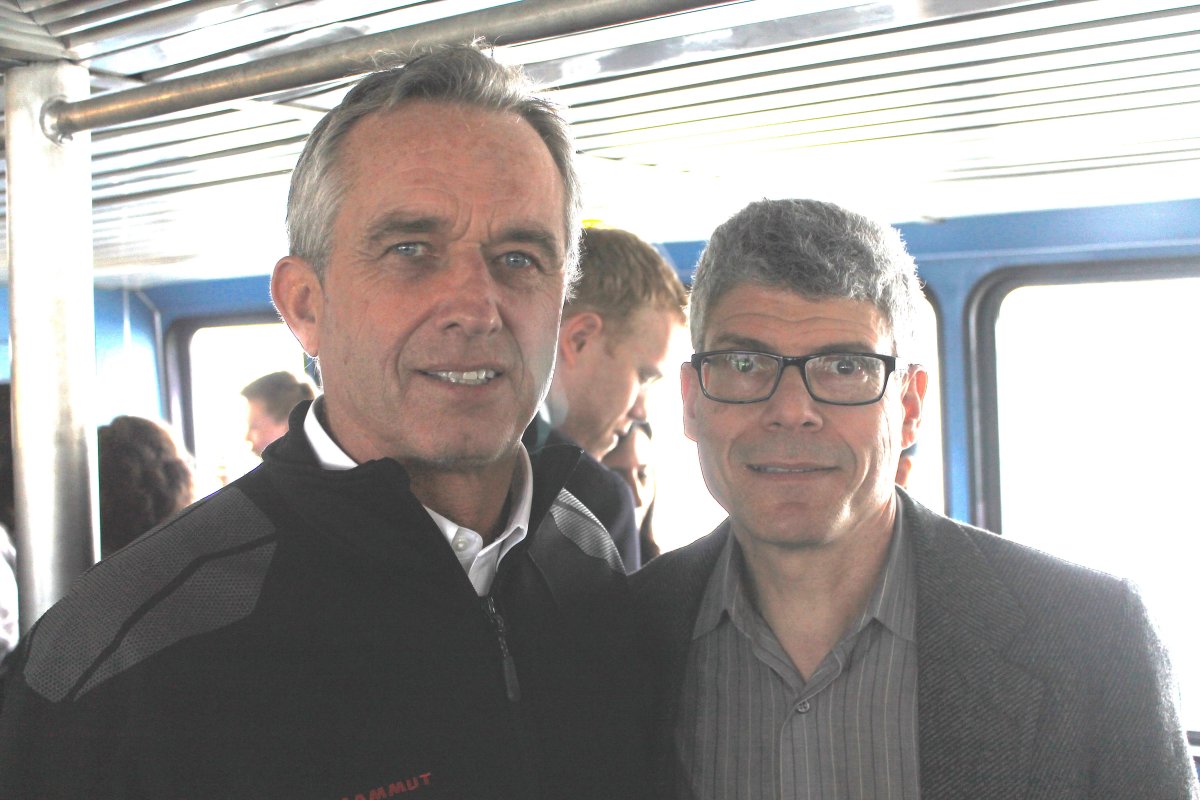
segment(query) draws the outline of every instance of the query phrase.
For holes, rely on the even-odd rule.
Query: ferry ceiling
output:
[[[288,175],[309,130],[364,70],[402,62],[415,45],[486,37],[500,60],[520,64],[567,107],[583,158],[587,216],[658,241],[702,240],[718,222],[752,198],[806,196],[835,200],[897,222],[989,213],[1190,198],[1200,191],[1200,6],[1160,0],[921,0],[851,3],[835,0],[752,0],[718,3],[629,0],[441,0],[403,3],[374,0],[0,0],[0,72],[40,63],[70,63],[86,68],[90,98],[73,98],[44,114],[43,125],[57,135],[90,133],[94,274],[97,285],[112,286],[266,273],[285,250],[283,215]],[[5,235],[0,226],[0,273],[7,270]]]

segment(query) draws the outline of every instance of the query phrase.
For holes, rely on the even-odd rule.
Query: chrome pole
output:
[[[21,628],[25,630],[70,587],[72,581],[95,561],[99,536],[95,480],[96,426],[92,412],[95,380],[95,348],[92,251],[90,135],[85,133],[68,142],[54,142],[43,133],[41,113],[47,97],[87,97],[89,76],[84,67],[57,62],[14,68],[6,72],[7,208],[11,322],[16,531]]]

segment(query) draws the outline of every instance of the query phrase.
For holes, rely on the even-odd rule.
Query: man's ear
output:
[[[283,258],[275,265],[270,284],[271,297],[279,313],[307,354],[312,357],[319,356],[319,328],[324,309],[324,292],[314,267],[302,258],[290,255]]]
[[[697,403],[702,397],[697,373],[690,364],[686,362],[681,365],[680,381],[682,398],[682,420],[684,433],[691,441],[697,441],[695,408]]]
[[[925,394],[928,387],[929,372],[919,366],[913,366],[907,379],[905,389],[901,399],[904,411],[904,418],[902,430],[902,448],[906,448],[915,443],[922,415]]]
[[[590,347],[597,347],[604,328],[603,317],[592,311],[582,311],[563,318],[560,329],[559,344],[559,359],[568,365],[574,365],[582,354]]]

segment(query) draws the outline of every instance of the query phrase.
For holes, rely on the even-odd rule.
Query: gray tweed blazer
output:
[[[926,800],[1014,800],[1018,798],[1092,798],[1096,800],[1162,800],[1200,797],[1195,768],[1188,753],[1164,651],[1147,618],[1143,604],[1129,584],[947,519],[921,506],[900,491],[901,511],[914,548],[917,583],[918,709],[921,796]],[[639,617],[645,623],[644,639],[660,674],[655,790],[660,798],[681,797],[670,743],[688,646],[700,597],[729,530],[727,522],[699,541],[658,558],[632,577]]]

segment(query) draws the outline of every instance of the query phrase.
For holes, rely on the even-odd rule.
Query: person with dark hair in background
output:
[[[255,455],[260,456],[267,445],[284,435],[288,429],[288,417],[293,408],[300,403],[314,399],[314,390],[309,382],[297,379],[290,371],[277,371],[257,378],[242,389],[241,394],[246,398],[248,407],[248,421],[246,439],[250,444]]]
[[[581,446],[586,453],[565,486],[605,525],[620,551],[625,569],[631,573],[641,565],[642,558],[632,499],[624,483],[599,463],[636,421],[646,421],[646,389],[662,376],[672,335],[685,324],[686,291],[674,270],[651,245],[625,230],[590,228],[582,231],[580,279],[563,311],[555,369],[545,407],[525,434],[525,443],[535,449],[544,444],[569,444]]]
[[[652,454],[652,428],[649,422],[636,422],[619,439],[616,447],[604,456],[602,463],[622,478],[630,487],[633,499],[635,520],[638,530],[642,563],[644,564],[660,554],[660,548],[653,538],[652,524],[656,487],[655,471]]]
[[[179,512],[193,501],[193,478],[190,466],[179,454],[171,434],[156,422],[144,418],[122,415],[98,429],[98,462],[102,557],[107,557],[142,534]]]
[[[603,800],[644,796],[650,682],[629,626],[627,579],[608,533],[562,485],[581,455],[576,447],[549,447],[531,455],[520,442],[550,383],[563,304],[575,271],[580,207],[573,143],[564,119],[547,99],[534,94],[520,72],[464,46],[444,48],[360,80],[314,128],[292,174],[288,206],[289,254],[277,261],[271,280],[271,299],[307,354],[320,362],[323,394],[293,409],[287,434],[265,450],[262,464],[87,572],[26,636],[4,677],[0,732],[0,796],[6,800],[100,798],[312,798],[379,797]]]
[[[1125,581],[1077,566],[931,512],[895,485],[899,453],[916,440],[928,378],[913,359],[915,311],[921,292],[914,263],[896,230],[829,203],[807,200],[765,200],[751,204],[717,228],[700,258],[691,295],[692,359],[682,368],[684,432],[696,442],[705,483],[730,516],[716,531],[686,547],[661,555],[633,577],[648,645],[656,651],[663,688],[655,796],[715,800],[736,797],[881,797],[932,800],[1029,797],[1102,800],[1181,800],[1200,796],[1164,652],[1137,591]]]

